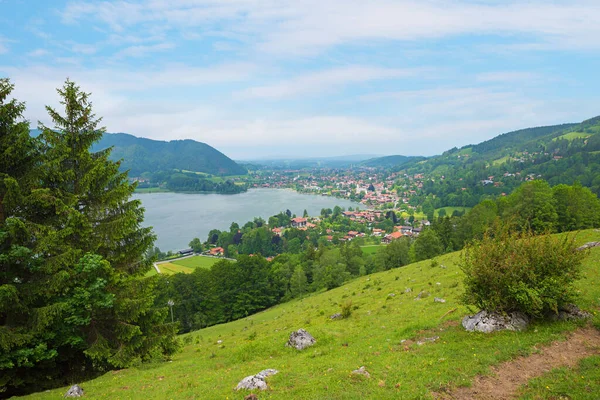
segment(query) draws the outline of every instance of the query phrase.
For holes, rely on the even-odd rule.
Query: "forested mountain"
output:
[[[385,167],[400,166],[405,164],[409,162],[415,162],[420,161],[425,159],[425,157],[415,156],[391,155],[389,156],[379,157],[370,159],[362,162],[360,166],[371,167]]]
[[[242,175],[247,174],[247,170],[239,165],[219,151],[204,143],[188,139],[184,140],[160,141],[136,137],[132,135],[123,133],[106,133],[100,141],[92,147],[95,152],[113,146],[111,160],[122,160],[121,169],[130,170],[130,176],[139,176],[145,172],[165,171],[174,169],[206,173],[216,175]]]

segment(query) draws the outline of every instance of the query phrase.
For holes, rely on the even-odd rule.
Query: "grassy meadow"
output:
[[[538,351],[540,345],[562,339],[583,323],[569,322],[536,322],[524,332],[468,333],[459,325],[464,316],[473,312],[459,302],[463,287],[458,252],[395,269],[358,278],[336,289],[289,302],[237,321],[208,328],[182,336],[184,350],[168,362],[157,362],[108,373],[94,380],[80,383],[87,399],[242,399],[250,392],[233,390],[241,379],[267,368],[279,369],[279,374],[267,378],[269,390],[258,393],[260,399],[429,399],[433,393],[470,385],[476,375],[489,373],[489,367],[518,356]],[[582,361],[578,370],[556,370],[534,380],[522,394],[527,399],[558,399],[557,393],[564,393],[562,398],[590,398],[589,388],[598,393],[598,356]],[[579,306],[595,314],[592,323],[600,328],[600,248],[593,248],[585,260],[582,278],[577,284],[580,293]],[[285,346],[290,332],[301,328],[308,330],[318,342],[302,352]],[[59,399],[66,393],[66,387],[26,397],[30,399]],[[588,230],[578,234],[577,239],[580,243],[600,240],[600,231]],[[348,319],[331,320],[330,316],[350,302],[353,312]],[[371,377],[355,376],[350,372],[364,365]],[[445,303],[434,302],[434,296],[446,299]],[[420,291],[430,294],[416,299]]]
[[[366,246],[361,246],[361,251],[362,249],[363,254],[367,255],[371,255],[377,253],[384,245],[364,245]]]
[[[200,256],[194,256],[186,258],[173,260],[168,262],[162,262],[158,263],[158,267],[162,274],[172,275],[178,273],[191,273],[197,268],[205,268],[207,269],[220,260],[219,258]],[[154,272],[150,271],[149,276],[154,275],[156,272],[153,268]]]

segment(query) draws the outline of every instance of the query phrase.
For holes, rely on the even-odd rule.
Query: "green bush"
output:
[[[557,313],[560,306],[573,301],[576,293],[573,283],[579,276],[584,252],[577,251],[573,236],[534,236],[531,232],[519,233],[511,233],[506,229],[499,229],[494,236],[488,235],[466,247],[461,259],[460,267],[465,274],[465,292],[463,296],[464,303],[477,306],[482,310],[504,312],[520,311],[531,317],[537,318],[545,316],[552,312]]]
[[[341,305],[341,312],[342,318],[344,318],[345,319],[350,317],[352,313],[352,301],[349,301]]]

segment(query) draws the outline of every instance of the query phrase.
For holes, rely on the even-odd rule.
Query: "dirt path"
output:
[[[584,328],[576,331],[565,341],[554,342],[549,345],[540,348],[540,353],[532,354],[526,357],[519,357],[492,368],[492,376],[477,376],[470,388],[459,388],[448,393],[437,393],[433,396],[438,399],[456,399],[467,400],[472,399],[485,400],[492,399],[497,400],[512,399],[516,398],[520,386],[526,383],[531,379],[539,376],[555,368],[576,366],[581,359],[600,353],[600,331],[593,328]]]

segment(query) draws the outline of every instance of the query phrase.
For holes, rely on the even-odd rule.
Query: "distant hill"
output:
[[[123,159],[122,168],[130,171],[130,176],[138,176],[144,172],[153,172],[161,170],[171,170],[175,169],[205,173],[224,176],[229,175],[247,175],[247,170],[214,148],[204,143],[188,139],[184,140],[160,141],[136,137],[132,135],[123,133],[106,133],[100,141],[92,147],[95,152],[113,146],[111,159],[116,160]]]
[[[425,157],[417,156],[390,155],[382,157],[374,158],[364,161],[359,165],[369,167],[382,167],[384,168],[389,167],[400,166],[405,164],[409,162],[415,162],[420,161],[425,159]]]
[[[473,205],[480,201],[483,195],[497,196],[503,193],[510,193],[522,180],[540,178],[548,181],[551,185],[580,183],[600,196],[600,116],[582,122],[524,129],[503,134],[482,143],[450,149],[442,154],[419,161],[413,160],[399,166],[391,167],[392,170],[401,171],[409,175],[424,174],[432,179],[424,184],[423,190],[425,194],[435,195],[443,204],[461,206]]]
[[[378,157],[377,155],[355,154],[351,155],[324,157],[297,158],[263,159],[245,161],[248,163],[276,169],[281,168],[287,169],[318,168],[347,168],[353,166],[359,165],[362,161]]]

